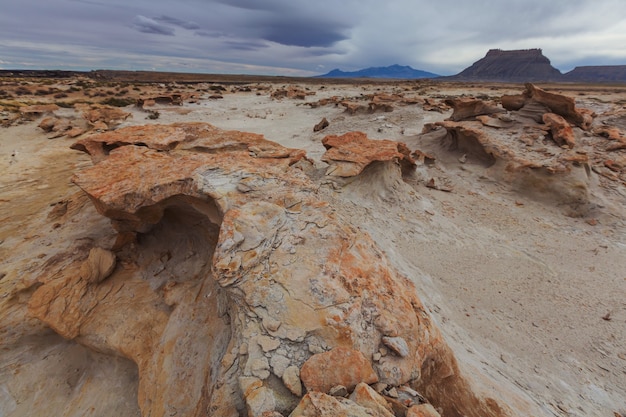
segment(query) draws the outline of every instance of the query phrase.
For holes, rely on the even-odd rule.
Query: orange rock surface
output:
[[[322,142],[327,150],[321,159],[330,165],[327,171],[327,175],[342,177],[349,177],[358,175],[370,164],[374,162],[384,162],[388,161],[400,164],[404,172],[415,166],[415,162],[410,155],[411,151],[402,143],[389,140],[371,140],[363,132],[349,132],[341,136],[331,135],[325,137]]]
[[[139,370],[139,402],[143,415],[234,416],[239,414],[288,413],[320,395],[313,390],[328,388],[327,376],[312,377],[318,359],[330,357],[325,369],[334,368],[339,383],[350,385],[378,380],[390,386],[410,384],[450,416],[502,415],[473,393],[459,373],[457,362],[418,298],[413,284],[390,267],[383,253],[368,235],[339,220],[299,166],[308,163],[301,151],[284,148],[257,135],[221,130],[207,124],[179,124],[171,126],[148,126],[120,129],[81,141],[75,147],[91,152],[96,164],[77,173],[74,180],[121,235],[116,264],[105,253],[95,252],[92,258],[39,278],[40,283],[29,303],[30,313],[64,336],[97,351],[115,353],[136,362]],[[393,159],[406,157],[397,144],[384,142],[389,148],[387,155]],[[309,392],[301,400],[297,368]],[[385,348],[393,340],[402,349],[396,351]],[[344,364],[341,358],[359,358]]]

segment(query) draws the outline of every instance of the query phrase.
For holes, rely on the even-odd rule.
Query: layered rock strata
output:
[[[590,129],[593,122],[593,112],[577,108],[572,98],[545,91],[528,83],[523,94],[502,96],[503,108],[475,99],[463,99],[449,100],[448,104],[453,107],[453,114],[448,120],[425,126],[424,132],[425,138],[434,137],[444,150],[458,152],[462,160],[482,165],[499,180],[505,180],[521,192],[555,200],[568,205],[583,213],[591,206],[593,181],[591,175],[591,165],[601,163],[604,154],[588,141],[578,144],[579,140],[584,138],[583,132]],[[445,132],[436,137],[434,131],[443,127]]]

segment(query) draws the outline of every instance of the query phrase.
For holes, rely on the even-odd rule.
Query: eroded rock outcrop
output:
[[[498,180],[504,180],[519,191],[564,203],[573,208],[575,214],[584,214],[592,204],[594,183],[591,171],[596,171],[609,178],[617,178],[610,171],[621,173],[620,163],[606,165],[607,160],[613,161],[604,154],[622,143],[619,130],[606,126],[595,128],[596,133],[614,141],[605,146],[599,144],[597,139],[586,132],[592,129],[593,111],[577,108],[572,98],[542,90],[529,83],[522,94],[502,96],[503,109],[495,108],[476,99],[456,99],[448,102],[455,109],[451,119],[424,127],[424,138],[433,137],[446,150],[457,151],[463,163],[468,160],[483,166]],[[440,128],[445,128],[445,134],[437,136],[433,133]]]
[[[370,140],[364,132],[349,132],[341,136],[333,135],[327,136],[321,141],[327,150],[321,159],[330,165],[325,174],[340,177],[351,177],[359,175],[367,166],[377,161],[382,162],[389,161],[400,165],[404,174],[415,168],[415,162],[411,156],[411,152],[404,143],[388,140]]]
[[[562,95],[548,92],[527,82],[525,91],[521,95],[507,96],[502,96],[502,105],[508,110],[512,111],[521,110],[528,106],[532,107],[543,106],[553,113],[563,117],[569,122],[579,127],[584,130],[589,130],[593,121],[593,113],[585,109],[578,109],[573,98]]]
[[[132,115],[131,114],[120,109],[120,108],[104,105],[97,105],[93,104],[91,105],[77,104],[75,109],[81,112],[83,117],[90,125],[95,130],[106,131],[118,125],[123,121]]]
[[[154,106],[158,104],[163,105],[173,105],[182,106],[185,101],[192,99],[194,95],[187,93],[170,93],[172,94],[167,94],[141,97],[137,99],[136,105],[143,109]]]
[[[317,187],[299,167],[308,163],[302,151],[284,148],[257,135],[220,130],[206,123],[126,128],[85,139],[75,146],[92,154],[96,165],[78,172],[73,181],[90,197],[98,212],[110,218],[123,243],[115,253],[95,248],[87,260],[79,260],[38,280],[40,284],[30,299],[29,311],[60,334],[98,352],[120,355],[135,362],[139,370],[138,400],[143,416],[216,416],[302,414],[336,415],[349,409],[358,415],[388,415],[392,407],[363,384],[379,381],[389,388],[409,385],[448,416],[498,416],[506,414],[492,401],[477,397],[459,373],[457,362],[417,297],[413,284],[394,270],[369,235],[343,221],[316,192]],[[337,368],[348,355],[359,369],[347,383],[344,374],[323,376],[323,385],[318,385],[308,365],[320,361]],[[337,398],[315,390],[343,384],[360,388],[348,399]],[[392,158],[405,158],[396,146]]]
[[[489,103],[479,99],[469,98],[457,98],[455,99],[451,99],[444,101],[447,105],[453,108],[453,113],[450,117],[450,120],[455,121],[459,121],[476,117],[476,116],[497,114],[506,112],[506,110],[491,103]]]

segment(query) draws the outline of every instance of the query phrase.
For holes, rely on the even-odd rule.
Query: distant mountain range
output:
[[[385,67],[372,67],[350,72],[335,69],[325,74],[317,76],[317,78],[364,78],[413,79],[436,78],[442,81],[486,81],[509,82],[576,82],[599,83],[605,82],[626,83],[626,65],[600,66],[582,66],[564,74],[551,65],[550,61],[540,49],[510,50],[490,49],[484,57],[456,75],[450,76],[441,76],[437,74],[415,69],[409,66],[393,65]]]
[[[434,78],[439,77],[439,75],[425,71],[415,69],[409,66],[393,65],[385,67],[372,67],[350,72],[345,72],[339,69],[334,69],[326,74],[317,76],[317,78],[377,78],[400,79],[411,79]]]

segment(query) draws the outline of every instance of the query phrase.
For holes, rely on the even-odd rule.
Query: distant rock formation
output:
[[[455,79],[485,81],[507,81],[518,82],[541,81],[556,81],[561,79],[562,75],[560,71],[552,66],[549,59],[544,56],[541,49],[514,50],[506,51],[498,49],[492,49],[487,52],[486,56],[456,75],[451,77],[446,77],[446,79]]]
[[[580,66],[575,68],[571,71],[563,75],[563,81],[574,82],[626,82],[626,65],[612,65],[610,66]]]
[[[567,206],[569,215],[583,216],[595,207],[595,173],[607,180],[619,183],[624,181],[622,177],[626,169],[619,154],[609,153],[626,148],[626,140],[619,129],[606,120],[594,125],[595,113],[588,109],[577,107],[573,98],[543,90],[529,83],[520,95],[502,95],[501,102],[505,112],[491,102],[467,98],[446,101],[453,109],[452,115],[444,121],[426,125],[420,140],[424,143],[438,143],[444,153],[452,152],[461,163],[482,165],[492,178],[510,184],[513,190],[529,196]]]
[[[345,72],[338,69],[334,69],[326,74],[318,76],[320,78],[380,78],[403,79],[411,79],[434,78],[439,77],[439,75],[430,72],[414,69],[409,66],[402,66],[397,64],[385,67],[370,67],[368,68],[350,72]]]

